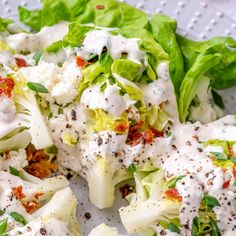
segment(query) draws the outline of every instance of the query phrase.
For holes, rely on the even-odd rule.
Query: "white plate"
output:
[[[236,38],[236,23],[227,15],[228,14],[216,9],[218,5],[216,0],[208,0],[209,3],[204,2],[197,0],[183,0],[179,1],[175,0],[128,0],[124,1],[145,11],[150,15],[157,13],[164,13],[176,19],[177,19],[179,28],[178,31],[185,36],[202,40],[215,36],[232,36]],[[121,224],[117,211],[122,204],[125,204],[125,200],[122,200],[118,190],[116,202],[112,209],[100,210],[96,209],[88,200],[88,192],[86,182],[80,178],[71,182],[71,186],[79,201],[78,208],[78,217],[81,227],[82,233],[86,236],[92,228],[103,222],[109,225],[118,227],[121,233],[125,233],[124,229]],[[19,5],[31,8],[39,7],[40,5],[39,0],[0,0],[0,17],[10,17],[17,20],[17,6]],[[230,89],[222,93],[225,95],[226,109],[230,113],[236,113],[236,104],[235,89]],[[227,10],[226,4],[227,2],[236,8],[235,0],[224,0],[224,10]],[[85,218],[86,213],[92,214],[90,219]],[[222,4],[222,0],[218,1],[218,2]],[[214,7],[211,6],[213,2]]]

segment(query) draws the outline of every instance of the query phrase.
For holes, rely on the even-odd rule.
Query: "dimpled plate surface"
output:
[[[236,10],[236,5],[235,0],[207,0],[203,1],[197,0],[140,0],[124,0],[121,2],[126,2],[136,7],[145,11],[150,15],[157,13],[163,13],[175,18],[178,22],[178,30],[181,35],[200,40],[204,40],[213,36],[231,36],[236,38],[236,15],[234,14]],[[83,179],[79,178],[71,181],[71,186],[78,199],[78,217],[81,227],[81,232],[86,236],[87,236],[92,228],[103,222],[109,225],[118,227],[121,233],[125,233],[124,229],[121,224],[117,211],[121,205],[126,204],[125,200],[121,199],[119,192],[117,190],[117,198],[114,207],[110,209],[100,210],[95,208],[88,200],[88,192],[86,183]],[[17,20],[17,9],[18,5],[33,9],[33,8],[40,7],[40,2],[37,0],[0,0],[0,17],[10,17]],[[222,92],[226,106],[226,113],[236,113],[236,97],[235,88],[231,88],[226,91]]]

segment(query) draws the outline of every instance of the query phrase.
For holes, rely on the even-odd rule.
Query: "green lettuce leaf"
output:
[[[121,77],[118,75],[114,73],[113,76],[115,77],[115,81],[118,86],[120,87],[123,92],[128,94],[131,99],[137,102],[136,104],[138,104],[138,109],[142,120],[145,120],[146,116],[146,107],[142,90],[134,83],[126,79]]]
[[[182,81],[184,77],[184,63],[182,54],[179,46],[177,42],[176,37],[175,30],[176,32],[177,25],[176,21],[167,16],[157,14],[152,16],[152,18],[150,22],[151,27],[151,31],[155,39],[164,49],[169,55],[170,58],[169,69],[172,81],[175,88],[175,92],[179,95],[179,91]]]
[[[106,130],[113,131],[114,131],[115,128],[117,123],[120,122],[124,122],[128,123],[128,121],[127,114],[125,113],[120,117],[118,117],[114,118],[109,115],[102,109],[92,109],[93,113],[94,129],[97,132]]]
[[[31,11],[23,7],[19,6],[18,10],[19,18],[24,24],[28,26],[35,31],[39,31],[41,28],[41,11],[39,10],[33,10]]]
[[[146,120],[148,124],[152,127],[157,130],[162,131],[168,122],[169,120],[168,114],[158,106],[150,106],[152,107],[148,109],[147,114]]]
[[[6,18],[0,18],[0,32],[3,32],[7,30],[8,25],[14,22],[13,20]]]
[[[32,10],[32,11],[20,6],[18,10],[19,12],[19,17],[22,22],[26,25],[32,28],[33,30],[38,31],[43,27],[46,26],[50,26],[60,22],[61,21],[71,21],[73,20],[85,11],[87,3],[90,1],[88,0],[56,0],[58,1],[50,0],[42,0],[42,8],[39,10]]]
[[[217,140],[209,140],[206,142],[204,142],[204,145],[207,146],[211,145],[212,146],[219,146],[223,148],[224,152],[222,154],[229,159],[223,160],[218,159],[220,158],[214,158],[213,163],[216,166],[223,168],[228,168],[233,169],[234,164],[231,160],[231,152],[230,148],[232,148],[233,144],[234,146],[236,142],[235,141],[231,141],[221,140],[215,139]]]
[[[107,54],[104,59],[99,61],[84,68],[82,72],[83,78],[79,86],[78,91],[78,99],[79,99],[83,91],[91,85],[97,83],[101,83],[105,81],[110,78],[110,74],[111,66],[113,62],[113,59]]]
[[[93,23],[97,26],[109,27],[120,28],[127,27],[132,25],[139,26],[139,28],[145,27],[148,23],[148,19],[146,14],[138,9],[128,5],[124,3],[117,2],[116,0],[96,0],[90,1],[87,5],[86,11],[80,16],[76,19],[81,23]]]
[[[139,81],[139,80],[141,77],[145,68],[142,64],[138,64],[134,62],[124,59],[118,59],[113,62],[111,69],[112,73],[115,73],[122,77],[127,79],[131,81]]]
[[[161,45],[156,42],[151,33],[144,29],[133,27],[135,28],[128,27],[123,29],[122,29],[118,32],[127,38],[138,38],[140,39],[138,43],[139,44],[139,48],[146,53],[148,62],[147,69],[146,73],[149,78],[149,82],[157,79],[156,70],[158,65],[162,62],[166,62],[170,59],[168,55],[161,46]]]
[[[235,41],[232,38],[228,37],[215,37],[209,40],[205,41],[194,41],[184,37],[177,35],[177,41],[181,49],[184,58],[185,66],[185,71],[189,70],[191,66],[192,66],[199,54],[203,53],[204,52],[209,49],[218,45],[218,50],[220,51],[225,48],[225,45],[231,46],[235,45]]]
[[[201,42],[193,41],[183,37],[179,36],[177,38],[184,58],[185,66],[185,71],[188,71],[194,63],[197,57],[202,53],[206,52],[208,50],[212,50],[216,52],[214,53],[219,53],[222,57],[222,62],[217,67],[213,67],[209,70],[207,74],[211,79],[211,87],[218,89],[224,89],[232,86],[236,84],[236,71],[235,67],[236,63],[236,53],[235,55],[236,41],[229,37],[216,37],[206,41]]]
[[[202,77],[204,75],[212,68],[219,65],[221,62],[222,58],[218,53],[212,52],[210,49],[200,54],[197,58],[195,62],[186,74],[180,88],[180,92],[179,107],[180,120],[183,122],[185,121],[188,115],[188,110],[191,103],[196,94],[196,88]]]
[[[192,224],[191,233],[192,236],[209,235],[218,235],[219,234],[214,234],[215,232],[215,231],[214,227],[216,227],[218,228],[215,214],[214,213],[212,210],[212,206],[210,209],[209,207],[204,199],[205,198],[203,198],[200,205],[199,212],[199,217],[195,217],[193,220]],[[212,223],[213,221],[215,225],[213,226]]]
[[[85,37],[88,32],[94,29],[94,27],[92,26],[83,26],[78,23],[79,22],[74,22],[69,24],[69,29],[68,34],[64,37],[64,41],[68,44],[73,47],[76,47],[81,45]]]
[[[64,47],[67,47],[68,45],[72,47],[80,47],[85,37],[88,32],[94,29],[94,27],[92,26],[85,26],[81,25],[77,22],[73,22],[69,24],[69,28],[68,33],[63,39],[55,42],[51,45],[46,48],[45,51],[49,53],[55,53],[57,52]]]
[[[44,26],[50,26],[55,24],[61,21],[74,21],[76,20],[81,23],[93,23],[98,26],[113,27],[122,28],[131,25],[137,25],[141,28],[145,27],[148,23],[148,19],[146,14],[139,10],[124,3],[121,3],[114,0],[93,0],[95,1],[87,0],[42,0],[42,8],[39,10],[33,10],[31,11],[23,7],[19,7],[19,16],[21,21],[25,24],[33,29],[33,30],[38,31]]]
[[[45,49],[46,52],[49,53],[54,53],[58,52],[62,47],[63,49],[64,43],[64,41],[62,40],[58,40],[60,41],[57,41],[52,44]]]

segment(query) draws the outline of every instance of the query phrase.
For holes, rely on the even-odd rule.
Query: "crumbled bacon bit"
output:
[[[10,152],[9,151],[5,151],[3,156],[3,160],[7,160],[11,158]]]
[[[14,196],[15,196],[17,200],[20,200],[26,197],[27,196],[23,193],[23,189],[21,185],[20,186],[12,187],[12,192]]]
[[[45,194],[41,193],[35,193],[34,196],[38,201],[39,197],[43,196]]]
[[[126,142],[132,146],[136,146],[137,145],[141,142],[142,134],[141,132],[134,132],[136,133],[129,134]]]
[[[130,184],[125,184],[125,185],[119,188],[119,189],[121,193],[122,198],[124,198],[130,194],[134,191],[134,187],[129,185]]]
[[[140,121],[140,122],[136,124],[131,126],[129,130],[129,132],[135,132],[142,128],[144,124],[144,121]]]
[[[51,163],[49,156],[43,151],[45,150],[36,150],[34,146],[31,143],[26,149],[28,163],[29,163],[27,167],[25,167],[25,170],[30,174],[39,178],[45,178],[51,176],[51,174],[57,170],[57,164],[52,162]]]
[[[161,137],[165,136],[163,131],[159,131],[153,128],[152,127],[147,129],[144,131],[140,131],[140,129],[142,129],[144,125],[144,121],[140,121],[140,122],[136,124],[131,126],[129,129],[129,131],[126,143],[130,144],[131,146],[135,146],[139,144],[140,142],[145,143],[151,144],[153,142],[154,138]]]
[[[230,184],[230,180],[224,182],[222,187],[224,188],[222,189],[227,189],[228,188]]]
[[[233,149],[232,145],[231,145],[228,143],[229,156],[231,157],[235,157],[236,156]]]
[[[22,68],[23,67],[27,67],[28,65],[24,59],[20,58],[17,58],[16,56],[15,60],[18,67]]]
[[[55,172],[57,168],[57,165],[53,163],[50,163],[50,161],[40,161],[39,163],[35,163],[28,165],[25,169],[28,173],[34,176],[42,179],[43,178],[49,177],[52,173],[53,172]]]
[[[32,213],[37,209],[40,207],[40,203],[35,200],[31,200],[33,201],[22,202],[22,204],[26,210],[27,212],[27,213],[31,214]]]
[[[165,192],[166,197],[172,200],[177,200],[181,202],[182,200],[182,196],[181,196],[176,188],[173,188],[169,189],[166,191]]]
[[[128,130],[129,126],[128,122],[118,122],[115,127],[114,130],[116,132],[121,132],[122,133]]]
[[[0,95],[3,94],[4,94],[8,97],[11,97],[12,95],[12,91],[15,85],[14,81],[10,78],[4,78],[0,77]]]
[[[96,5],[96,9],[104,9],[106,7],[103,5]]]
[[[78,56],[76,58],[76,62],[77,66],[81,67],[79,68],[83,68],[90,63],[87,62],[87,61],[82,58]]]
[[[149,129],[145,131],[143,135],[143,137],[146,143],[150,143],[149,144],[153,142],[154,136],[154,135],[151,129]]]
[[[153,128],[150,128],[150,129],[154,135],[155,139],[157,137],[163,137],[164,136],[164,132],[163,131],[159,131]]]

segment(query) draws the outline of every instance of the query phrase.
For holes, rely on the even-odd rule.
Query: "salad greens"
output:
[[[121,220],[125,227],[128,233],[143,232],[149,231],[149,234],[144,235],[153,235],[156,231],[154,225],[157,224],[161,224],[164,228],[168,229],[173,232],[173,230],[178,231],[179,222],[176,222],[179,213],[179,209],[181,205],[179,201],[177,200],[174,201],[165,197],[165,193],[166,187],[165,188],[166,181],[163,170],[159,170],[149,173],[135,172],[134,174],[136,185],[136,193],[130,195],[130,205],[123,207],[121,207],[120,212]],[[152,210],[150,213],[150,208]]]
[[[151,27],[151,31],[156,41],[160,43],[160,44],[169,55],[169,61],[170,59],[169,65],[169,69],[170,73],[177,95],[179,95],[180,91],[180,86],[184,77],[184,65],[183,56],[181,52],[180,46],[178,44],[176,37],[177,37],[176,33],[177,25],[176,21],[167,16],[163,15],[160,15],[156,14],[158,15],[153,15],[151,20],[150,23]]]
[[[77,200],[68,186],[69,183],[63,175],[42,180],[30,175],[21,169],[19,171],[21,177],[14,175],[5,171],[0,171],[2,179],[0,184],[3,186],[5,180],[6,181],[4,186],[7,193],[1,193],[1,196],[6,198],[8,193],[12,191],[11,202],[1,201],[1,207],[5,211],[1,210],[0,231],[1,236],[7,235],[26,234],[30,228],[38,232],[40,229],[35,228],[35,224],[39,224],[47,229],[49,233],[56,232],[54,227],[53,232],[48,226],[56,219],[58,227],[65,224],[68,228],[66,231],[70,232],[70,235],[76,236],[80,236],[78,224],[76,220],[76,210]],[[30,207],[34,208],[33,212]],[[63,226],[60,230],[64,230]]]
[[[8,31],[7,30],[8,25],[14,22],[13,20],[5,18],[0,18],[0,32]]]
[[[120,28],[114,32],[119,33],[126,37],[136,37],[140,39],[139,44],[140,49],[147,53],[147,58],[148,64],[145,72],[141,67],[127,61],[123,61],[125,65],[129,67],[132,79],[138,82],[150,82],[156,79],[156,66],[163,61],[169,61],[169,69],[172,81],[175,88],[176,96],[179,103],[179,113],[182,123],[188,119],[189,109],[196,94],[197,85],[199,80],[202,76],[206,76],[210,78],[211,82],[210,86],[216,89],[222,89],[236,85],[236,69],[235,71],[236,57],[234,51],[236,43],[231,37],[217,37],[206,41],[200,42],[190,40],[181,36],[176,33],[177,24],[175,20],[160,14],[153,15],[150,21],[145,13],[124,3],[119,3],[114,0],[98,0],[94,1],[78,0],[74,1],[66,0],[61,0],[56,2],[49,0],[44,0],[42,3],[42,9],[30,11],[22,7],[18,8],[21,21],[32,28],[33,30],[38,31],[45,25],[52,25],[64,20],[72,22],[69,27],[69,33],[63,40],[55,43],[45,50],[49,52],[54,52],[67,45],[76,46],[80,45],[87,32],[93,29],[93,26],[82,26],[79,24],[93,23],[97,26]],[[124,71],[117,68],[118,61],[113,64],[114,71]],[[122,58],[118,66],[122,66]],[[62,14],[61,9],[64,9]],[[132,73],[135,73],[134,78]]]
[[[13,192],[23,204],[25,196],[20,189],[27,189],[30,198],[43,189],[39,199],[43,206],[34,211],[33,215],[26,211],[1,211],[0,234],[5,234],[10,220],[22,223],[19,232],[40,220],[45,224],[56,219],[66,223],[67,234],[73,236],[80,235],[76,219],[76,200],[65,179],[60,177],[40,180],[22,171],[23,162],[33,161],[37,173],[43,172],[51,160],[57,158],[60,170],[65,171],[73,171],[81,176],[87,181],[89,189],[89,200],[100,209],[112,207],[115,199],[115,192],[121,182],[134,178],[136,188],[125,189],[123,195],[129,202],[128,206],[123,206],[119,212],[123,223],[128,233],[139,233],[145,236],[157,236],[166,234],[184,235],[185,231],[193,236],[220,235],[227,231],[223,226],[232,223],[231,218],[227,218],[234,210],[234,206],[236,155],[235,116],[227,116],[217,121],[213,121],[223,116],[224,103],[217,91],[236,85],[236,41],[229,37],[218,37],[200,42],[189,39],[177,34],[177,22],[170,17],[160,14],[154,14],[151,18],[145,13],[124,3],[113,0],[41,0],[43,8],[34,10],[19,7],[19,19],[35,33],[25,32],[18,28],[20,35],[10,30],[13,20],[0,18],[0,169],[9,170],[11,178],[19,184],[20,194]],[[119,235],[117,231],[102,224],[91,232],[91,235]],[[49,160],[40,167],[34,158],[40,159],[43,154]],[[51,34],[56,24],[59,30],[52,39],[46,34]],[[226,216],[221,218],[221,207],[225,207]],[[1,175],[9,174],[2,171]],[[31,145],[34,149],[29,152]],[[10,185],[10,190],[15,191]]]
[[[134,25],[138,25],[141,27],[147,26],[148,22],[147,17],[145,13],[124,3],[119,3],[114,0],[105,1],[107,0],[96,0],[92,1],[88,0],[77,0],[73,1],[69,0],[61,0],[57,1],[49,0],[43,0],[41,5],[43,5],[41,10],[36,10],[30,11],[23,7],[19,7],[19,14],[20,20],[28,26],[30,26],[33,30],[38,31],[44,26],[50,26],[55,24],[61,21],[77,21],[82,24],[89,23],[93,23],[98,26],[112,27],[116,27],[120,28]]]

